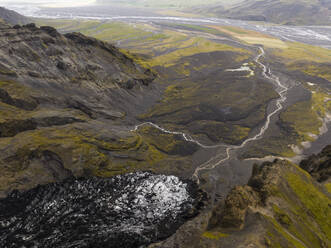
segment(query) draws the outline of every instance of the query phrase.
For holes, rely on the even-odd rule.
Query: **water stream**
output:
[[[183,133],[185,132],[171,131],[163,128],[151,122],[146,122],[135,126],[131,131],[135,132],[142,126],[146,125],[150,125],[156,128],[165,133],[177,135],[181,135],[186,141],[195,143],[204,149],[212,149],[222,147],[226,147],[225,154],[225,158],[223,153],[220,153],[211,158],[206,162],[197,167],[192,176],[196,180],[199,185],[200,182],[199,175],[201,171],[213,169],[227,161],[231,158],[231,151],[237,150],[243,148],[249,143],[256,140],[261,139],[269,127],[271,122],[271,118],[284,108],[282,104],[287,100],[286,94],[289,89],[288,87],[281,83],[280,79],[275,75],[271,72],[270,68],[265,65],[261,60],[265,56],[265,52],[263,48],[259,46],[259,53],[254,60],[257,64],[261,66],[262,70],[262,75],[267,79],[275,83],[276,87],[276,90],[279,95],[279,97],[276,102],[276,109],[267,115],[266,120],[264,124],[256,135],[245,140],[241,145],[237,146],[221,144],[210,146],[205,145],[194,139],[190,135]]]

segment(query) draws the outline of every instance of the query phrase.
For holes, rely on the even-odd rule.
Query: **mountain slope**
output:
[[[0,19],[1,19],[7,23],[12,24],[10,25],[22,24],[26,24],[30,22],[29,18],[25,17],[26,16],[21,15],[14,11],[6,9],[7,8],[0,7]]]
[[[267,0],[263,1],[257,0],[247,0],[241,3],[232,5],[231,7],[225,9],[214,6],[211,8],[200,9],[202,13],[209,14],[213,14],[221,17],[225,17],[237,19],[257,21],[264,21],[282,24],[307,25],[327,25],[331,23],[331,1],[327,0],[319,0],[309,1],[301,0],[297,1],[287,0]]]
[[[54,28],[48,27],[37,28],[34,24],[13,28],[5,24],[0,24],[0,126],[0,195],[5,195],[13,189],[28,189],[39,184],[58,181],[70,176],[95,175],[109,175],[121,173],[123,169],[123,161],[145,161],[143,155],[149,148],[136,134],[129,132],[123,125],[135,112],[148,106],[158,94],[152,86],[148,86],[156,77],[150,70],[138,65],[112,45],[75,33],[64,36],[58,33]],[[124,157],[121,161],[116,161],[115,157],[124,156],[117,154],[129,149],[136,155]],[[140,156],[139,160],[134,156]]]
[[[202,1],[197,0],[193,0],[189,1],[185,0],[97,0],[97,3],[104,4],[117,4],[123,6],[131,6],[161,8],[184,8],[196,6],[215,4],[222,4],[226,5],[229,4],[229,0],[209,0],[201,2]],[[232,0],[231,3],[236,3],[241,1],[243,0]]]
[[[331,227],[329,221],[331,217],[331,201],[330,194],[324,186],[318,183],[305,171],[289,161],[277,161],[272,163],[268,162],[254,168],[252,176],[247,185],[234,187],[224,201],[219,203],[214,209],[212,214],[204,213],[194,220],[188,222],[171,238],[164,242],[150,246],[154,248],[187,247],[202,248],[231,247],[235,248],[244,247],[257,247],[278,248],[282,247],[297,248],[331,247]],[[328,167],[330,170],[330,153],[328,153]]]
[[[302,168],[311,174],[318,181],[330,186],[331,180],[331,146],[326,146],[320,154],[310,156],[308,159],[304,160],[300,163],[300,167]]]

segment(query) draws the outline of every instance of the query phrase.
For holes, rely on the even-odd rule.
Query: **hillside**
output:
[[[330,248],[331,227],[329,221],[331,217],[330,184],[331,146],[326,147],[320,154],[310,156],[299,164],[285,160],[298,161],[329,143],[328,129],[331,122],[330,50],[294,42],[286,42],[275,37],[234,26],[189,23],[156,21],[144,22],[126,21],[39,19],[36,24],[18,25],[11,26],[4,21],[0,23],[0,247],[85,247],[216,248],[220,247],[313,248]],[[226,7],[222,5],[220,9],[228,11],[241,6]],[[197,2],[178,1],[186,6]],[[136,1],[137,7],[144,1]]]
[[[311,1],[301,0],[297,1],[289,0],[244,0],[228,1],[224,0],[192,1],[165,1],[149,0],[145,1],[139,0],[132,1],[122,0],[98,0],[98,4],[115,5],[125,7],[153,8],[156,9],[168,9],[168,11],[162,11],[156,13],[182,15],[184,14],[182,13],[171,12],[171,10],[178,10],[201,15],[224,18],[238,19],[252,21],[262,21],[290,25],[327,25],[331,24],[331,0],[315,0]]]
[[[204,5],[217,4],[227,5],[237,3],[243,1],[241,0],[235,0],[231,1],[225,0],[209,0],[201,2],[202,1],[197,0],[193,0],[189,1],[185,0],[132,0],[134,1],[126,0],[97,0],[97,3],[104,4],[118,4],[124,6],[132,6],[159,8],[180,8],[178,9]]]
[[[132,130],[135,115],[147,109],[158,99],[160,90],[157,85],[157,75],[148,68],[135,63],[125,52],[108,43],[76,33],[61,34],[49,26],[36,27],[33,23],[22,26],[0,23],[0,32],[0,139],[0,247],[23,246],[60,247],[79,247],[137,247],[168,237],[184,222],[198,213],[206,196],[192,180],[185,180],[173,175],[177,168],[165,160],[169,158],[184,159],[197,150],[196,144],[188,144],[177,135],[165,134],[146,126],[138,132]],[[188,169],[180,168],[186,175]]]
[[[214,15],[220,17],[224,17],[236,19],[255,21],[263,21],[281,24],[300,25],[327,25],[331,23],[330,17],[331,15],[331,1],[327,0],[320,0],[308,1],[302,0],[298,1],[286,0],[267,0],[263,1],[255,0],[247,0],[238,4],[234,4],[227,8],[223,8],[222,4],[211,7],[201,8],[197,12],[208,15]]]
[[[7,8],[0,7],[0,21],[1,19],[7,23],[12,24],[10,25],[22,24],[26,24],[30,22],[29,18],[25,17],[26,16],[21,15],[14,11],[6,9]]]
[[[79,176],[98,173],[100,165],[107,174],[115,173],[108,170],[110,150],[121,151],[136,147],[137,142],[141,142],[136,136],[127,132],[121,133],[121,128],[114,128],[115,122],[130,117],[130,113],[134,112],[153,101],[151,97],[140,101],[141,105],[136,105],[136,97],[151,94],[153,87],[148,86],[156,77],[151,71],[136,64],[114,46],[77,33],[71,33],[64,36],[60,34],[53,28],[44,26],[38,29],[34,24],[11,27],[5,24],[1,24],[0,35],[1,52],[0,65],[0,112],[0,196],[14,188],[25,189],[41,184],[61,180],[72,175]]]
[[[324,185],[317,183],[314,178],[298,166],[287,161],[276,160],[272,163],[268,162],[254,167],[252,176],[247,185],[234,187],[224,201],[216,205],[212,214],[205,214],[194,220],[187,223],[172,237],[166,241],[150,247],[154,248],[159,247],[166,248],[177,247],[188,248],[245,247],[257,247],[278,248],[282,247],[295,248],[308,248],[331,247],[331,230],[330,221],[331,215],[330,184],[326,182],[330,181],[330,174],[325,178]],[[316,157],[325,158],[319,162],[325,169],[330,170],[330,146],[320,154],[312,156],[308,161],[314,160],[315,164],[307,163],[314,167],[319,167],[316,162]]]

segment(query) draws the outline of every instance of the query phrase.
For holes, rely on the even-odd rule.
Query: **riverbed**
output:
[[[36,4],[24,3],[19,4],[14,2],[10,3],[6,2],[4,6],[29,17],[42,18],[73,19],[115,20],[141,22],[169,22],[189,24],[197,24],[201,25],[212,24],[230,26],[235,26],[250,30],[252,30],[271,35],[285,41],[294,41],[323,47],[331,49],[331,27],[327,26],[287,26],[261,22],[251,22],[238,20],[215,18],[192,18],[172,16],[167,16],[159,14],[153,9],[125,7],[125,8],[120,6],[96,5],[91,4],[86,6],[76,7],[65,7],[51,8]]]

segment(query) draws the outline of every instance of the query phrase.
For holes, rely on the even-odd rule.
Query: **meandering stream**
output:
[[[197,167],[193,174],[193,179],[196,179],[198,184],[200,183],[199,175],[201,171],[213,169],[227,161],[231,158],[231,151],[237,150],[243,148],[249,143],[256,140],[261,139],[269,127],[271,122],[271,118],[284,108],[282,104],[287,100],[286,94],[289,89],[288,87],[281,83],[280,79],[270,71],[272,70],[260,61],[265,56],[265,52],[263,48],[259,46],[259,53],[256,57],[254,61],[262,68],[262,75],[267,79],[275,83],[276,87],[276,90],[279,95],[279,97],[276,102],[276,109],[267,115],[266,120],[264,124],[260,129],[258,133],[252,137],[248,138],[240,145],[236,146],[221,144],[211,146],[205,145],[194,139],[189,135],[183,132],[171,131],[161,127],[151,122],[146,122],[135,126],[131,131],[135,132],[141,127],[145,125],[150,125],[156,128],[165,133],[177,135],[181,135],[186,141],[195,143],[204,149],[211,149],[221,147],[226,147],[225,154],[225,158],[223,153],[215,156],[211,158],[206,162]]]

